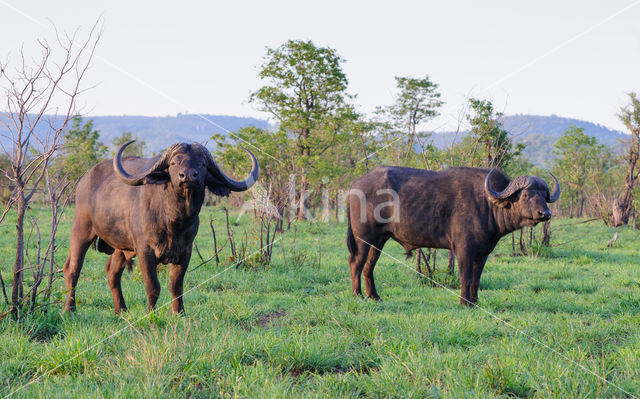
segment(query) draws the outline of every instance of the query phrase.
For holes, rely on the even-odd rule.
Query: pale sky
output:
[[[429,76],[440,88],[445,105],[439,118],[430,124],[431,130],[455,129],[457,113],[468,96],[492,100],[497,109],[507,114],[523,113],[572,117],[623,130],[615,115],[629,91],[640,91],[640,0],[580,1],[441,1],[332,1],[313,2],[291,1],[115,1],[101,2],[69,0],[51,1],[0,0],[0,59],[14,61],[21,45],[28,51],[37,38],[51,38],[50,24],[71,32],[80,26],[85,33],[100,16],[105,29],[87,82],[101,83],[80,99],[90,115],[174,115],[179,112],[268,117],[247,101],[250,92],[261,86],[257,74],[267,47],[276,47],[290,39],[312,40],[316,45],[333,47],[346,61],[343,66],[349,80],[349,92],[357,95],[358,110],[369,114],[377,106],[393,102],[394,76]]]

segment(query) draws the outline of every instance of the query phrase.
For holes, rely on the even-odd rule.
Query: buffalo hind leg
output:
[[[373,245],[369,246],[368,251],[368,255],[365,263],[363,269],[364,280],[365,284],[365,288],[366,294],[368,298],[376,300],[380,300],[379,296],[376,289],[374,279],[374,269],[377,262],[380,256],[382,248],[387,240],[379,240]]]
[[[152,251],[144,254],[139,254],[139,264],[145,287],[148,300],[148,310],[154,310],[161,290],[157,275],[157,265],[158,263],[154,253]]]
[[[356,240],[356,252],[350,254],[349,263],[351,278],[352,292],[354,296],[362,296],[361,285],[361,277],[364,265],[368,257],[369,245],[357,239]]]
[[[125,268],[131,260],[127,260],[122,251],[116,249],[113,254],[108,257],[105,267],[107,275],[107,280],[112,293],[114,304],[114,313],[117,314],[122,311],[126,311],[127,309],[123,296],[121,286],[121,277]]]
[[[67,299],[65,305],[65,311],[74,311],[76,307],[75,294],[77,283],[83,264],[86,253],[92,242],[96,236],[92,231],[92,226],[88,223],[81,224],[75,218],[71,233],[69,254],[63,267],[63,272],[65,280],[65,284]]]

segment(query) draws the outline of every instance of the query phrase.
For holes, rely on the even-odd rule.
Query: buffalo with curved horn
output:
[[[259,165],[254,155],[246,149],[252,161],[252,168],[248,177],[241,181],[234,180],[225,175],[205,147],[196,143],[179,143],[171,145],[164,153],[153,158],[122,158],[123,151],[133,140],[121,146],[113,160],[97,163],[77,184],[75,212],[71,234],[69,255],[63,268],[67,292],[66,310],[75,310],[76,286],[86,252],[94,241],[98,250],[110,255],[105,267],[109,286],[112,292],[116,314],[126,308],[121,289],[121,276],[125,267],[130,266],[132,257],[138,256],[150,309],[155,307],[160,291],[156,270],[159,263],[170,264],[170,290],[173,298],[171,310],[175,313],[183,312],[183,280],[190,260],[193,241],[199,228],[199,213],[205,197],[205,188],[220,196],[228,196],[231,191],[245,191],[253,185],[259,176]]]
[[[521,176],[511,180],[498,169],[462,168],[450,168],[439,172],[408,168],[383,166],[375,169],[362,176],[353,183],[349,194],[347,213],[348,221],[347,244],[350,253],[349,262],[353,295],[361,295],[361,275],[364,274],[366,294],[368,298],[379,299],[375,286],[373,271],[382,249],[387,240],[391,238],[400,243],[408,253],[415,249],[425,247],[451,249],[458,259],[461,288],[461,303],[472,306],[477,303],[480,278],[486,261],[501,237],[524,226],[533,226],[540,222],[549,220],[552,214],[546,203],[556,202],[560,195],[560,184],[554,175],[555,187],[552,193],[544,180],[536,176]]]

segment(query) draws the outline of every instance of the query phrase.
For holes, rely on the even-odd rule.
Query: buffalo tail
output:
[[[357,247],[358,247],[354,236],[352,230],[350,218],[350,209],[349,204],[347,204],[346,213],[348,226],[347,233],[347,246],[352,256],[358,255],[357,254]]]

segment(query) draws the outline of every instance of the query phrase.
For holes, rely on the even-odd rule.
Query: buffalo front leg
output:
[[[478,256],[475,260],[473,266],[473,274],[472,281],[470,287],[470,301],[475,305],[478,301],[478,293],[480,282],[481,275],[488,256]]]
[[[127,309],[122,293],[121,284],[121,277],[127,264],[127,261],[122,251],[116,250],[113,254],[109,256],[105,266],[107,276],[107,280],[112,293],[114,305],[114,313],[117,314],[122,311],[126,311]]]
[[[70,245],[69,254],[63,267],[63,271],[64,275],[67,298],[65,305],[65,311],[74,311],[76,307],[75,292],[78,280],[83,264],[86,253],[92,241],[96,236],[92,234],[90,225],[82,225],[74,220],[70,241]]]
[[[474,257],[470,254],[463,251],[459,251],[455,254],[458,259],[459,276],[461,288],[460,299],[460,304],[468,306],[473,306],[475,302],[473,302],[471,293],[472,291]]]
[[[175,314],[184,313],[183,296],[183,287],[184,277],[188,267],[189,259],[187,258],[186,262],[181,262],[181,264],[171,264],[170,269],[170,289],[172,296],[172,312]]]
[[[154,310],[161,290],[157,275],[157,265],[158,263],[153,252],[149,252],[139,256],[139,260],[140,268],[144,283],[148,300],[148,310]]]

